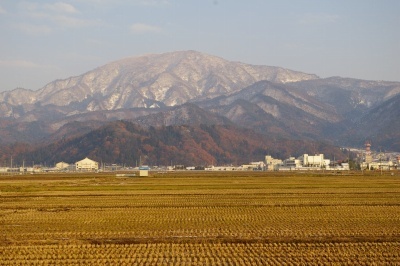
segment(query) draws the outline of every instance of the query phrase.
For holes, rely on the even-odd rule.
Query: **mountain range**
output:
[[[41,89],[33,91],[20,88],[0,93],[0,145],[7,147],[25,142],[32,154],[57,142],[82,138],[121,119],[136,126],[142,134],[149,134],[149,129],[158,134],[166,134],[162,129],[189,130],[209,127],[230,128],[231,135],[244,136],[241,132],[245,130],[246,134],[256,136],[260,143],[269,143],[271,153],[296,154],[296,150],[285,147],[286,152],[279,152],[279,143],[289,143],[293,140],[311,144],[308,152],[318,152],[314,149],[322,143],[331,148],[335,145],[360,146],[368,139],[375,147],[388,150],[400,150],[399,135],[399,118],[400,82],[372,81],[338,77],[322,78],[314,75],[272,66],[260,66],[228,61],[221,58],[194,51],[183,51],[160,54],[152,54],[124,59],[110,63],[78,76],[51,82]],[[105,143],[99,142],[98,147],[92,142],[92,150],[82,143],[85,153],[89,154],[97,149],[99,153]],[[172,148],[157,160],[164,161],[163,156],[171,156]],[[17,149],[22,156],[27,156],[27,149]],[[231,158],[234,162],[243,159],[238,155]],[[210,152],[208,156],[217,160],[218,156]],[[205,159],[192,158],[196,163]],[[269,150],[264,144],[259,148]],[[241,151],[246,153],[253,149]],[[138,149],[142,147],[132,145]]]

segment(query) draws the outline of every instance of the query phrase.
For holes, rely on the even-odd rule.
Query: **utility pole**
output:
[[[380,157],[379,155],[380,159],[380,164],[381,176],[383,174],[382,159],[382,153],[380,148]]]

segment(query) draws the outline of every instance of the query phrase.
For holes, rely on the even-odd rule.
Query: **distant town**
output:
[[[371,150],[371,143],[365,142],[365,149],[346,149],[353,154],[356,154],[357,158],[339,161],[327,159],[324,154],[316,154],[314,155],[304,154],[298,157],[291,157],[283,159],[274,158],[267,154],[264,161],[257,161],[237,166],[231,165],[213,166],[190,166],[180,165],[160,166],[150,166],[146,165],[132,166],[113,164],[100,163],[87,157],[74,163],[59,162],[52,166],[44,166],[40,164],[33,164],[29,167],[25,163],[21,166],[13,166],[11,161],[10,167],[0,167],[0,174],[18,174],[31,173],[54,172],[105,172],[128,171],[140,171],[140,176],[147,176],[146,171],[154,170],[157,171],[165,171],[186,170],[191,171],[195,170],[212,171],[310,171],[331,170],[338,171],[361,170],[385,170],[385,171],[398,169],[400,162],[400,153],[396,152],[375,152]]]

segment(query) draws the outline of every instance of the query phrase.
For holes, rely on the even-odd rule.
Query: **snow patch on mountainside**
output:
[[[159,90],[155,91],[155,100],[159,101],[163,101],[166,97],[166,94],[170,88],[171,87],[161,87]]]
[[[256,104],[267,113],[272,115],[273,117],[278,118],[281,116],[278,105],[268,104],[264,102],[261,102]]]
[[[236,117],[240,117],[242,115],[246,113],[246,112],[243,108],[242,106],[236,106],[230,110],[229,111],[226,115],[227,118],[233,121],[234,121]]]
[[[111,110],[128,107],[154,107],[153,103],[148,105],[141,100],[157,101],[170,106],[181,104],[194,99],[209,98],[232,93],[261,80],[269,80],[279,83],[296,80],[305,80],[318,78],[317,76],[275,67],[249,65],[242,63],[228,61],[221,58],[193,51],[184,51],[161,54],[152,54],[139,57],[126,58],[97,68],[82,75],[52,82],[48,84],[43,88],[37,91],[22,90],[18,91],[1,93],[0,100],[15,106],[19,105],[40,103],[42,105],[68,106],[74,104],[88,111],[101,110]],[[87,99],[97,99],[88,103]],[[135,100],[138,96],[144,98]]]
[[[111,110],[115,108],[120,96],[119,93],[113,93],[115,94],[111,94],[110,97],[109,97],[107,102],[105,102],[105,107],[107,110]]]

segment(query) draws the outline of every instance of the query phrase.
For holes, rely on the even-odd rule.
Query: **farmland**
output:
[[[170,265],[231,265],[322,264],[400,264],[400,173],[379,175],[355,173],[341,174],[240,172],[234,173],[194,172],[154,173],[151,177],[117,178],[113,175],[101,174],[53,174],[14,176],[0,176],[0,265]]]

